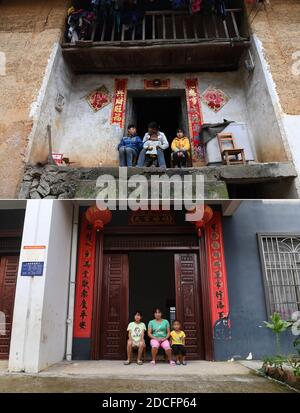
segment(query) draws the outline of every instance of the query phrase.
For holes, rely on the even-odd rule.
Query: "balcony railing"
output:
[[[91,39],[76,42],[75,45],[79,46],[90,45],[92,42],[95,46],[124,45],[144,44],[175,43],[229,42],[248,40],[249,34],[245,28],[242,9],[227,9],[227,16],[225,20],[215,15],[201,15],[203,14],[192,15],[187,12],[181,11],[156,11],[146,12],[140,23],[132,28],[123,24],[118,27],[114,19],[98,19],[93,29]],[[69,44],[64,44],[64,47],[73,46]]]
[[[214,15],[197,14],[192,15],[184,11],[152,11],[146,12],[139,24],[131,28],[125,25],[118,25],[113,18],[102,19],[99,15],[89,38],[71,43],[62,42],[63,57],[75,73],[120,73],[165,72],[170,70],[170,61],[174,71],[219,70],[236,70],[239,66],[241,57],[244,51],[250,44],[249,28],[247,18],[243,9],[239,8],[227,9],[226,20]]]

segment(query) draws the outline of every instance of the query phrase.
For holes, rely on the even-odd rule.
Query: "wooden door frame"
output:
[[[182,290],[183,286],[181,280],[182,269],[182,265],[181,256],[192,255],[195,265],[196,277],[193,281],[193,285],[195,286],[196,290],[196,297],[198,298],[195,306],[195,310],[198,314],[197,319],[202,321],[203,326],[204,325],[203,316],[203,309],[201,291],[200,279],[199,253],[191,251],[187,252],[174,252],[175,274],[175,282],[176,290],[180,289],[182,295]],[[198,345],[200,345],[200,349],[199,354],[206,359],[204,331],[201,327],[197,332],[197,337]],[[183,316],[179,318],[184,325],[184,310],[182,306],[182,300],[179,299],[179,303],[176,298],[176,316],[178,317],[177,313]],[[199,359],[197,358],[191,357],[191,360]],[[177,290],[176,292],[176,297],[177,299]],[[178,313],[177,312],[178,307]]]
[[[6,250],[1,250],[1,243],[0,245],[0,254],[19,254],[20,256],[21,249],[22,235],[23,231],[21,230],[0,230],[0,244],[2,239],[6,239],[15,238],[19,241],[15,245],[10,248]]]
[[[101,321],[102,313],[102,298],[103,270],[103,232],[97,232],[96,239],[96,250],[95,269],[94,288],[93,307],[92,318],[91,355],[91,360],[100,360],[100,355],[101,343],[100,330],[99,326]]]
[[[91,350],[91,359],[96,360],[100,360],[100,332],[102,293],[103,267],[104,243],[104,238],[106,234],[116,235],[121,233],[129,236],[135,234],[137,238],[140,235],[164,235],[168,234],[173,237],[176,234],[190,234],[197,237],[193,229],[173,226],[171,227],[155,227],[143,228],[120,227],[110,228],[103,233],[98,233],[96,240],[96,261],[95,268],[94,291],[92,327]],[[210,361],[214,360],[213,335],[211,319],[211,310],[207,264],[205,239],[204,234],[198,240],[197,246],[193,247],[175,247],[163,246],[159,247],[159,251],[174,251],[174,253],[187,253],[187,250],[191,252],[197,253],[198,263],[198,271],[200,279],[198,283],[199,289],[199,306],[202,306],[203,324],[204,352],[205,360]],[[157,249],[146,246],[137,248],[123,249],[125,248],[115,249],[105,249],[105,252],[115,253],[119,252],[125,254],[136,251],[157,251]]]

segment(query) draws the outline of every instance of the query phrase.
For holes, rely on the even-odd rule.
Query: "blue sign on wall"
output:
[[[21,272],[21,276],[43,276],[44,264],[44,262],[24,262],[22,263]]]

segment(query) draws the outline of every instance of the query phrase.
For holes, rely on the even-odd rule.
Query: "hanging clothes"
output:
[[[220,16],[223,20],[225,19],[227,14],[226,9],[226,0],[190,0],[190,10],[192,14],[202,12],[207,15],[216,14],[219,18]]]
[[[200,141],[202,145],[205,145],[210,141],[216,137],[218,133],[220,133],[229,125],[235,121],[229,121],[225,119],[224,118],[223,122],[214,124],[206,123],[208,124],[204,123],[201,127],[201,130],[199,135]]]
[[[79,40],[90,40],[91,38],[93,24],[96,19],[96,14],[92,11],[81,9],[75,9],[75,7],[71,7],[68,11],[68,17],[67,22],[69,27],[68,28],[67,37],[70,42],[74,43]]]
[[[177,10],[186,9],[188,4],[188,1],[186,0],[171,0],[171,3],[172,9]]]

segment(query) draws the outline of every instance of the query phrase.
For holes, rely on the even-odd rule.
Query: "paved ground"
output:
[[[85,361],[81,362],[62,362],[38,374],[7,374],[7,363],[0,362],[0,392],[146,392],[194,392],[199,393],[222,392],[233,392],[246,393],[250,392],[261,393],[288,393],[293,391],[285,386],[257,375],[252,368],[256,369],[261,364],[253,362],[243,366],[241,363],[193,361],[187,366],[176,366],[172,367],[164,363],[153,366],[146,364],[139,366],[135,364],[125,366],[115,361]]]

